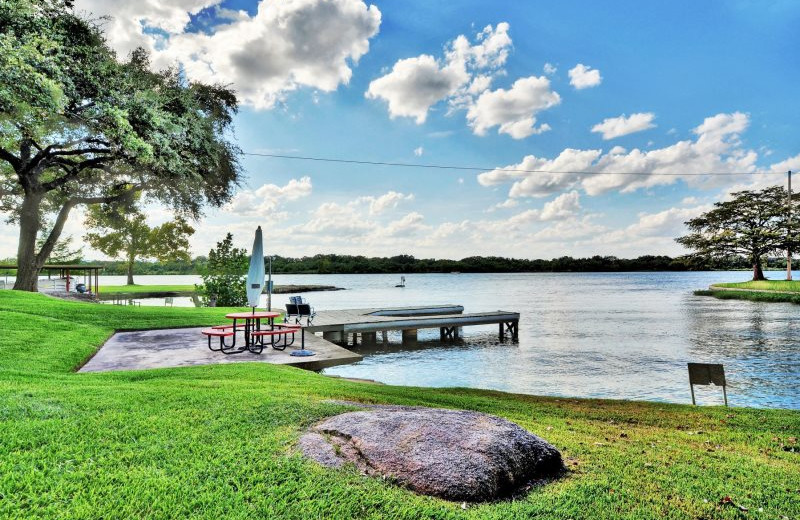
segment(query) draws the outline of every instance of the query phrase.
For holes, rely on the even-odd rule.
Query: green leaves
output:
[[[109,203],[128,196],[124,191],[141,192],[186,216],[199,217],[205,205],[219,206],[228,201],[240,179],[239,150],[230,140],[232,119],[238,105],[234,93],[223,85],[188,84],[176,69],[152,71],[146,50],[136,49],[126,61],[118,61],[97,23],[74,12],[70,0],[0,0],[0,208],[20,223],[20,257],[16,260],[24,271],[18,278],[18,288],[35,289],[38,263],[47,253],[47,245],[55,242],[72,206]],[[52,236],[45,243],[45,248],[35,253],[34,242],[44,215],[58,215]],[[116,252],[123,246],[112,239],[97,235],[95,241]],[[161,233],[186,233],[185,222]],[[174,243],[169,255],[178,254],[180,247]]]
[[[685,223],[693,233],[675,239],[677,242],[694,251],[696,255],[719,259],[736,255],[748,257],[754,265],[754,279],[764,278],[761,272],[761,258],[765,255],[785,251],[789,249],[796,251],[800,248],[800,226],[791,226],[789,216],[789,204],[786,190],[778,185],[758,191],[744,191],[733,193],[730,200],[715,203],[713,209]],[[800,201],[792,199],[792,213],[800,216]]]
[[[245,275],[248,269],[249,257],[248,253],[243,249],[233,247],[232,233],[227,233],[225,239],[209,252],[207,271],[202,274],[203,284],[196,287],[204,304],[208,304],[212,297],[216,297],[216,305],[223,307],[240,307],[247,306],[246,285]]]

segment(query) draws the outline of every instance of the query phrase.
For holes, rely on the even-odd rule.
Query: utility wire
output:
[[[733,176],[746,175],[758,175],[781,174],[778,172],[761,171],[745,172],[710,172],[684,173],[666,172],[662,173],[640,172],[579,171],[575,170],[542,170],[495,167],[482,167],[411,163],[360,160],[277,154],[246,152],[242,152],[245,155],[272,158],[334,163],[339,163],[363,165],[417,168],[470,171],[479,171],[486,172],[496,170],[515,173],[542,173],[588,175],[625,175],[648,176]]]

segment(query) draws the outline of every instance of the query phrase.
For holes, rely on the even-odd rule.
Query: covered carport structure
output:
[[[86,264],[45,264],[40,271],[40,274],[46,272],[49,279],[53,279],[53,275],[58,280],[65,280],[65,288],[68,293],[76,284],[72,280],[83,280],[87,290],[95,295],[99,293],[99,272],[104,268],[102,265]],[[0,271],[18,270],[18,266],[14,264],[0,264]]]

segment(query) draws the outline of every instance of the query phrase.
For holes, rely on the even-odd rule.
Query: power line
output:
[[[272,158],[320,162],[380,166],[468,171],[479,171],[483,172],[497,170],[514,173],[541,173],[587,175],[625,175],[648,176],[721,176],[760,175],[778,174],[778,172],[761,171],[741,172],[709,172],[687,173],[663,172],[663,173],[641,172],[580,171],[576,170],[544,170],[491,167],[462,166],[418,163],[406,163],[318,157],[248,152],[243,152],[244,155]]]

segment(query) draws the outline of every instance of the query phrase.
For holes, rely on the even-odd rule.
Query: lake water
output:
[[[467,312],[505,310],[521,312],[519,342],[498,342],[496,326],[464,327],[462,343],[440,344],[437,331],[420,332],[420,345],[407,348],[399,344],[399,334],[390,338],[391,345],[358,350],[366,356],[360,363],[327,369],[325,373],[378,380],[389,384],[423,386],[457,386],[493,389],[529,394],[652,400],[690,403],[686,362],[709,362],[725,364],[730,405],[739,406],[800,408],[800,305],[778,303],[760,303],[693,296],[692,291],[719,281],[747,281],[750,272],[671,273],[447,274],[406,275],[407,287],[395,288],[399,275],[276,275],[275,284],[324,284],[345,287],[346,291],[310,293],[303,295],[318,309],[329,309],[430,304],[462,304]],[[136,283],[195,283],[197,276],[139,276]],[[721,388],[695,387],[699,402],[707,405],[722,402]],[[124,284],[124,277],[101,277],[101,283]],[[274,295],[273,305],[283,307],[289,295]],[[775,272],[767,275],[779,279],[784,274]],[[163,299],[150,302],[163,305]]]

